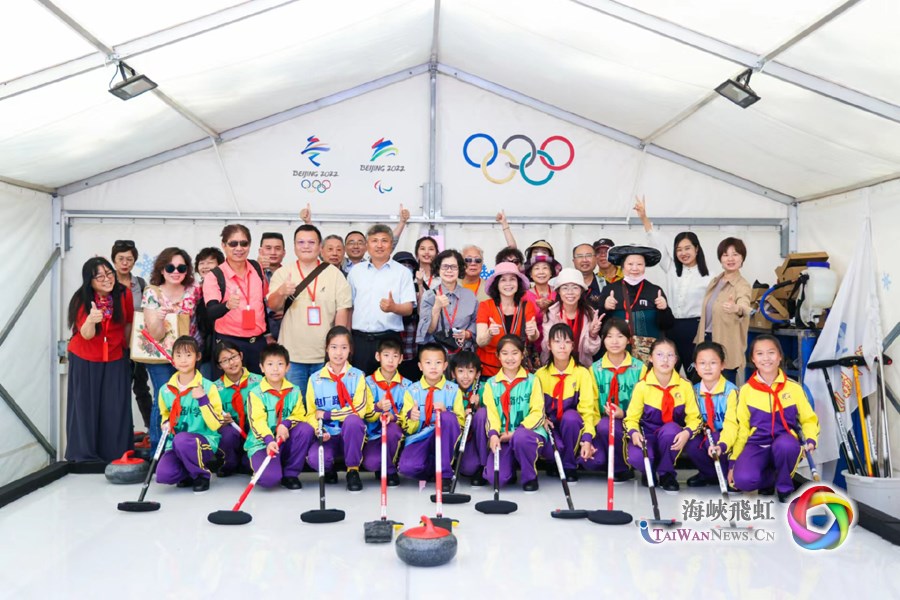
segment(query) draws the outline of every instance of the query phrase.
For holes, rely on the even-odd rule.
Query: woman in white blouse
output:
[[[687,231],[678,233],[674,240],[674,259],[667,249],[667,245],[661,234],[653,228],[652,224],[646,213],[645,201],[643,197],[636,199],[634,209],[640,217],[648,236],[650,245],[660,250],[662,257],[659,265],[666,274],[667,279],[665,291],[676,322],[673,327],[666,335],[675,342],[679,359],[676,369],[683,367],[686,376],[695,380],[695,373],[692,361],[695,337],[700,319],[704,295],[710,281],[710,277],[703,250],[695,233]]]

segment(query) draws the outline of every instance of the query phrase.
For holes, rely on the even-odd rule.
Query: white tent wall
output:
[[[900,181],[893,181],[876,186],[800,204],[798,250],[804,252],[823,250],[829,253],[831,268],[843,276],[854,254],[865,216],[871,216],[873,247],[877,262],[876,269],[882,326],[886,337],[900,322],[900,289],[900,275],[894,259],[897,255],[897,225],[900,221]],[[888,403],[891,446],[896,451],[900,446],[900,416],[892,405]],[[894,392],[900,392],[900,366],[885,366],[885,381]],[[884,348],[885,353],[900,360],[900,342],[896,341]],[[900,474],[900,468],[895,460],[894,475]]]
[[[56,336],[52,334],[52,282],[49,274],[38,289],[0,348],[0,383],[52,446],[56,444],[57,403],[53,393],[52,365],[56,358],[54,340]],[[51,199],[48,195],[0,183],[0,223],[4,224],[0,242],[0,255],[6,257],[0,269],[0,278],[5,284],[0,305],[0,324],[5,325],[13,315],[52,253]],[[47,465],[50,457],[4,401],[0,403],[0,486],[24,477]]]

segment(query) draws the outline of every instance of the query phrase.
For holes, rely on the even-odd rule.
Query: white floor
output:
[[[457,558],[438,569],[413,569],[400,562],[391,545],[370,545],[363,542],[363,522],[378,518],[378,486],[367,472],[362,494],[349,494],[342,483],[327,487],[329,507],[346,509],[347,520],[331,525],[302,524],[299,514],[318,505],[315,475],[303,474],[303,491],[255,490],[243,508],[254,516],[251,524],[238,527],[215,526],[206,521],[208,512],[231,508],[248,480],[241,476],[215,481],[207,494],[153,485],[147,497],[163,504],[159,512],[133,514],[116,511],[118,501],[136,499],[140,486],[113,486],[100,475],[70,475],[0,510],[0,598],[253,598],[256,594],[319,598],[485,598],[606,598],[621,594],[626,598],[900,598],[900,580],[893,576],[900,561],[900,549],[859,527],[854,528],[848,541],[837,550],[812,552],[799,548],[791,538],[784,516],[785,505],[776,504],[776,520],[755,522],[756,528],[775,532],[774,543],[674,542],[653,545],[643,540],[636,525],[613,527],[550,518],[549,512],[565,505],[559,480],[542,476],[540,493],[526,495],[517,486],[501,495],[520,504],[518,512],[508,516],[487,516],[474,510],[475,501],[490,498],[491,490],[462,483],[457,490],[474,496],[470,504],[446,506],[445,515],[459,519]],[[429,488],[420,492],[416,483],[405,479],[401,487],[389,490],[389,517],[413,525],[421,514],[434,514]],[[647,490],[635,482],[616,485],[617,507],[639,518],[651,514]],[[605,479],[584,478],[571,488],[576,508],[605,507]],[[683,486],[680,495],[660,494],[663,516],[680,518],[685,498],[718,498],[717,489],[689,490]],[[710,529],[711,523],[693,524],[694,529]]]

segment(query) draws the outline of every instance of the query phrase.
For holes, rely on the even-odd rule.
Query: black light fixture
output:
[[[123,100],[129,100],[145,92],[156,88],[157,84],[144,75],[139,75],[131,68],[123,62],[118,62],[118,70],[124,80],[112,86],[108,91],[112,94]]]
[[[746,108],[758,101],[760,98],[749,86],[749,81],[753,70],[749,68],[733,79],[727,80],[714,89],[715,91],[732,102],[743,108]]]

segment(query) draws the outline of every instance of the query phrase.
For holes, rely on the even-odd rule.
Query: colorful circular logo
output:
[[[801,547],[809,550],[834,549],[839,547],[846,539],[854,519],[854,511],[850,501],[845,497],[826,485],[813,485],[808,488],[799,496],[791,501],[787,513],[787,519],[794,541]],[[825,532],[810,529],[807,523],[807,513],[819,506],[825,506],[833,517],[831,525]]]

